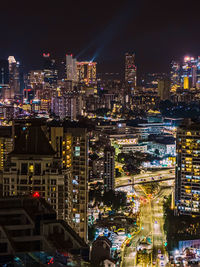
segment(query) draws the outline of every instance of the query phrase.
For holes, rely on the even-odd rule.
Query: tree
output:
[[[94,225],[89,225],[88,228],[88,237],[89,241],[93,241],[95,237],[96,230]]]

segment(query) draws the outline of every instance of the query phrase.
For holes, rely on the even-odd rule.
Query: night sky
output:
[[[83,0],[47,1],[43,0],[37,1],[22,1],[1,1],[0,12],[1,28],[0,51],[0,58],[5,58],[9,55],[14,55],[24,66],[26,70],[33,69],[41,67],[41,56],[43,52],[50,52],[56,59],[61,60],[66,53],[73,53],[80,60],[89,60],[93,58],[98,62],[98,71],[103,72],[109,71],[110,72],[122,71],[125,52],[135,52],[139,72],[159,72],[168,70],[169,64],[172,59],[180,59],[186,54],[197,56],[200,55],[200,5],[198,0],[183,1],[175,0],[171,1],[159,0],[142,0],[136,1],[132,0],[128,1],[106,0],[97,1]]]

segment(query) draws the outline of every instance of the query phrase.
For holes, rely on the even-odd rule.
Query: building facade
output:
[[[188,122],[185,126],[180,126],[177,131],[177,160],[176,175],[175,192],[175,196],[176,214],[194,215],[200,215],[200,153],[200,125]]]
[[[125,55],[125,82],[129,84],[134,87],[136,87],[137,80],[136,77],[136,71],[135,58],[135,54],[131,54],[127,53]]]
[[[113,190],[114,190],[115,184],[115,151],[114,147],[108,146],[104,148],[104,186],[106,191]]]

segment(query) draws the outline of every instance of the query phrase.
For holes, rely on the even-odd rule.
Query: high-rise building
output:
[[[160,98],[160,100],[169,100],[170,98],[170,88],[171,84],[169,79],[165,78],[158,81],[158,94]]]
[[[53,148],[56,152],[56,156],[62,158],[63,166],[64,169],[70,169],[72,174],[67,182],[68,186],[68,196],[67,200],[68,210],[68,215],[67,220],[70,226],[85,240],[87,240],[87,217],[88,195],[88,136],[86,128],[81,128],[80,124],[67,122],[59,125],[50,124],[50,134],[49,139]]]
[[[110,146],[106,146],[104,150],[104,186],[106,191],[113,190],[114,190],[115,182],[115,151],[114,147]]]
[[[184,56],[184,61],[182,65],[181,74],[181,81],[184,88],[187,89],[196,87],[197,77],[197,60],[193,57],[186,56],[185,58]],[[189,86],[186,86],[189,88],[186,88],[185,80],[188,80]],[[186,78],[188,79],[185,79]]]
[[[68,192],[68,182],[71,174],[69,169],[62,170],[61,165],[61,161],[55,158],[55,153],[46,136],[40,126],[31,125],[26,127],[22,127],[22,131],[15,140],[13,151],[9,155],[10,158],[6,167],[3,172],[3,196],[28,195],[36,195],[41,197],[48,201],[56,212],[57,214],[57,218],[66,220],[68,211],[66,200]]]
[[[0,171],[4,171],[3,170],[5,167],[8,160],[9,154],[13,149],[13,144],[12,131],[11,127],[5,126],[1,126],[0,129]],[[5,115],[4,119],[6,117]]]
[[[81,96],[77,93],[67,93],[69,94],[65,94],[65,96],[56,97],[52,98],[51,105],[51,112],[55,115],[59,117],[60,119],[67,118],[71,120],[76,120],[78,116],[79,116],[82,114],[82,110],[81,109],[82,105]]]
[[[38,88],[42,88],[44,83],[44,71],[42,70],[33,70],[31,71],[30,71],[28,76],[28,80],[30,87],[34,89]]]
[[[58,70],[56,69],[56,65],[55,60],[51,58],[50,54],[48,52],[47,54],[43,53],[44,65],[43,64],[44,78],[44,82],[49,84],[52,85],[57,83],[58,77]]]
[[[1,58],[0,63],[0,84],[3,85],[8,85],[9,83],[9,65],[8,60],[2,60]]]
[[[136,86],[137,79],[136,74],[135,56],[135,54],[132,54],[126,53],[125,56],[125,82],[131,86],[131,87],[135,88]]]
[[[20,63],[15,60],[14,56],[10,56],[8,57],[9,67],[9,81],[11,92],[11,96],[13,99],[16,95],[20,94]]]
[[[176,86],[176,87],[180,86],[181,78],[181,67],[179,63],[174,61],[171,64],[171,70],[170,74],[171,78],[171,84],[172,86]]]
[[[178,214],[193,215],[200,215],[200,124],[192,123],[191,121],[187,121],[181,126],[177,130],[177,164],[176,171],[175,194],[175,199],[176,213]]]
[[[76,59],[75,57],[74,59],[72,54],[70,55],[66,55],[66,74],[67,80],[77,82],[77,66]]]
[[[77,62],[77,75],[78,81],[87,84],[95,84],[96,82],[96,62]]]

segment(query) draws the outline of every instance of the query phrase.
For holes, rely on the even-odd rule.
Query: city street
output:
[[[160,192],[158,194],[154,199],[148,199],[145,201],[141,201],[140,222],[140,228],[138,232],[134,236],[130,247],[126,247],[124,251],[124,257],[122,262],[122,266],[126,267],[127,266],[131,267],[134,266],[166,266],[167,260],[165,253],[165,248],[164,244],[166,240],[165,239],[165,235],[163,229],[163,222],[164,224],[163,215],[163,201],[164,197],[170,195],[172,189],[169,187],[162,187]],[[136,260],[137,251],[140,245],[140,243],[144,238],[148,238],[152,243],[152,249],[148,250],[150,254],[149,257],[142,257],[139,263]],[[145,193],[140,186],[134,186],[138,196],[145,196]],[[158,256],[162,254],[164,259],[160,261]]]

